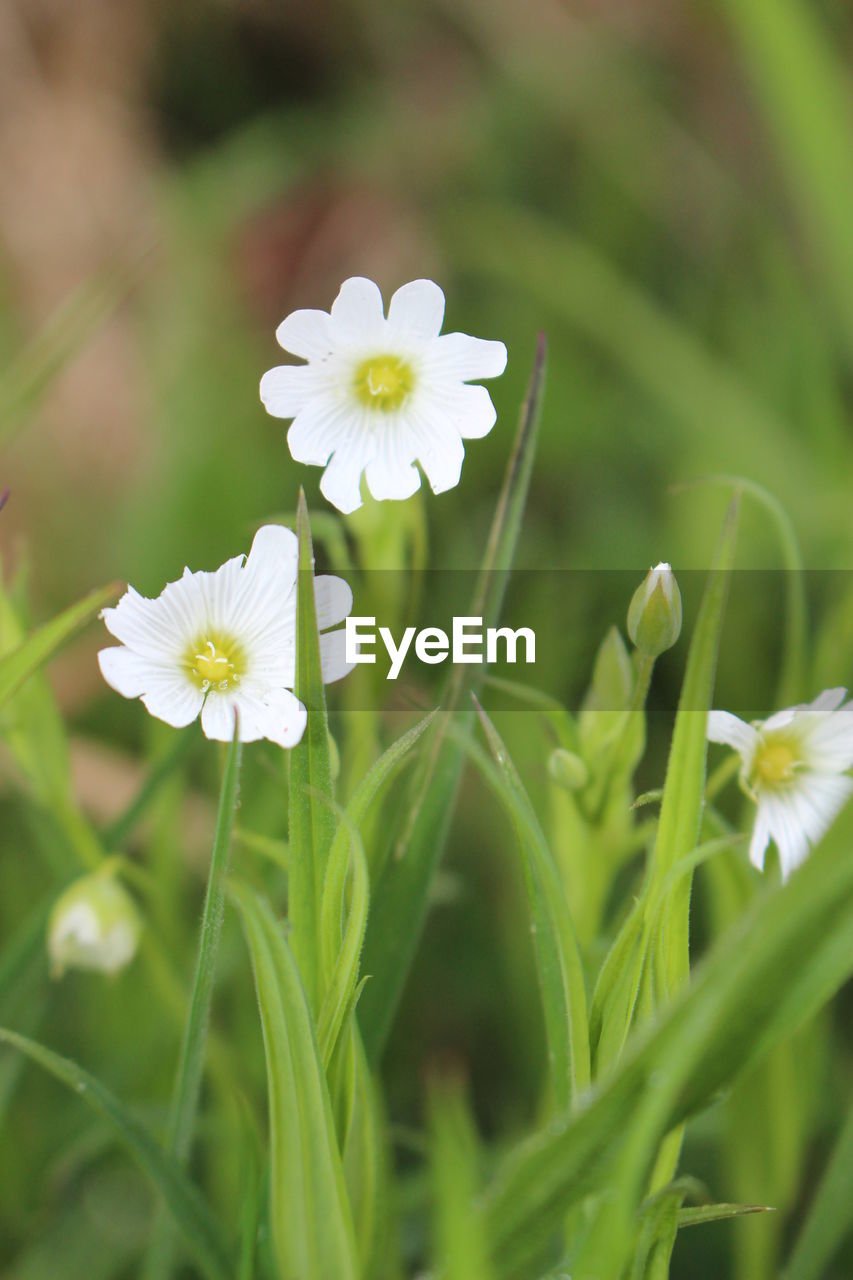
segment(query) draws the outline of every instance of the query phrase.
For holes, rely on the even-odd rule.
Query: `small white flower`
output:
[[[125,967],[135,955],[141,930],[141,922],[132,897],[112,876],[96,873],[81,878],[68,887],[53,907],[48,928],[48,948],[53,975],[58,978],[69,968],[93,970],[113,974]]]
[[[300,741],[306,722],[306,710],[294,694],[297,540],[291,530],[273,524],[257,531],[249,555],[232,558],[214,572],[191,572],[186,568],[182,578],[167,585],[157,599],[147,599],[130,587],[116,607],[105,609],[101,615],[108,629],[122,644],[99,651],[99,662],[105,681],[126,698],[139,697],[150,713],[174,727],[185,727],[201,713],[202,728],[207,738],[231,741],[237,708],[240,740],[247,742],[265,738],[286,748]],[[339,679],[352,668],[345,661],[344,630],[325,631],[345,620],[352,607],[352,593],[347,583],[338,577],[320,576],[314,579],[323,673],[326,683]]]
[[[806,859],[811,847],[821,839],[853,792],[853,780],[845,772],[853,766],[853,701],[842,706],[847,690],[840,688],[825,691],[811,703],[782,710],[769,719],[748,724],[725,711],[711,711],[706,734],[711,741],[732,746],[741,756],[740,781],[758,806],[750,846],[750,859],[757,868],[763,869],[765,850],[771,838],[778,847],[783,880]]]
[[[463,439],[486,436],[497,418],[487,389],[467,383],[502,374],[508,356],[503,342],[482,340],[458,332],[440,335],[445,302],[442,290],[430,280],[414,280],[393,294],[386,319],[380,290],[371,280],[358,277],[345,280],[330,312],[303,309],[290,314],[275,332],[280,346],[308,363],[275,367],[263,375],[260,396],[270,415],[293,419],[286,438],[294,461],[326,467],[320,486],[325,498],[346,514],[361,506],[360,481],[363,472],[375,499],[406,499],[420,487],[419,462],[435,494],[454,487],[459,481],[464,454]]]

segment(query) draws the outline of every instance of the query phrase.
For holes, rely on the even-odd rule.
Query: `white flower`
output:
[[[503,342],[482,340],[458,332],[439,336],[444,314],[443,290],[430,280],[410,281],[393,294],[386,319],[380,290],[371,280],[357,277],[345,280],[330,312],[303,309],[290,314],[275,332],[280,346],[308,363],[273,367],[261,379],[260,396],[269,414],[293,420],[286,437],[294,461],[326,467],[320,486],[324,497],[346,514],[361,506],[360,484],[362,472],[375,499],[408,499],[420,486],[419,462],[435,494],[458,484],[464,455],[463,439],[486,436],[497,418],[488,392],[484,387],[467,385],[472,380],[499,376],[506,366],[507,352]]]
[[[765,850],[771,838],[778,847],[783,880],[804,861],[812,846],[821,839],[853,792],[853,780],[845,774],[853,764],[853,702],[842,705],[847,690],[840,688],[825,691],[815,701],[778,712],[768,720],[748,724],[726,711],[711,711],[706,734],[711,741],[732,746],[741,756],[740,782],[758,806],[750,846],[750,859],[757,868],[763,869]]]
[[[59,977],[68,968],[93,970],[114,974],[126,966],[135,955],[141,930],[141,922],[133,900],[124,888],[113,877],[96,872],[75,881],[58,899],[52,911],[48,927],[48,948],[53,975]]]
[[[146,599],[130,587],[116,607],[101,612],[108,630],[123,644],[99,651],[99,662],[105,681],[126,698],[140,698],[151,714],[175,727],[185,727],[201,713],[202,729],[208,738],[229,741],[233,738],[235,707],[239,717],[239,736],[245,742],[266,738],[285,748],[297,744],[304,730],[307,711],[291,691],[294,682],[297,575],[297,538],[290,530],[273,524],[257,531],[249,555],[232,558],[214,572],[191,572],[186,568],[182,578],[167,585],[157,599]],[[314,579],[318,624],[321,632],[343,621],[352,608],[352,591],[340,577],[320,576]],[[320,634],[323,675],[327,683],[340,678],[352,668],[345,662],[343,629]]]

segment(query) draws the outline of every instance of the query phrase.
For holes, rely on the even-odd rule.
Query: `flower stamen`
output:
[[[212,690],[227,691],[230,685],[238,682],[240,678],[235,662],[230,655],[230,646],[218,647],[213,640],[207,639],[197,647],[200,651],[195,653],[191,660],[191,673],[204,693]]]
[[[402,406],[414,386],[414,373],[411,365],[400,356],[389,354],[381,354],[364,359],[357,367],[354,378],[354,387],[357,397],[365,406],[385,412],[398,409]]]
[[[791,744],[783,739],[771,739],[762,743],[756,754],[752,770],[754,780],[763,784],[772,786],[787,782],[793,778],[797,761],[797,755]]]

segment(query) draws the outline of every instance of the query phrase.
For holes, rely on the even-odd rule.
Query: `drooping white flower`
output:
[[[355,277],[344,282],[329,314],[320,310],[299,310],[286,317],[275,332],[280,346],[308,363],[273,367],[261,379],[260,396],[268,412],[277,417],[293,419],[286,438],[295,461],[326,468],[319,487],[327,499],[346,514],[361,506],[360,482],[363,472],[373,498],[408,499],[420,486],[419,462],[435,494],[457,485],[464,457],[463,439],[486,436],[497,418],[488,390],[469,382],[501,375],[508,359],[505,344],[456,333],[440,334],[445,304],[443,291],[431,280],[414,280],[395,291],[385,317],[380,290],[370,279]]]
[[[175,727],[185,727],[201,713],[202,729],[208,738],[229,741],[233,738],[235,707],[239,718],[239,737],[245,742],[266,738],[284,748],[297,744],[304,730],[307,711],[291,691],[294,683],[297,580],[297,539],[291,530],[273,524],[257,531],[248,557],[235,556],[214,572],[185,572],[182,578],[167,585],[157,599],[147,599],[130,587],[115,607],[105,609],[100,616],[121,645],[100,650],[99,663],[106,682],[128,699],[139,697],[151,714]],[[345,661],[344,630],[327,630],[343,621],[352,608],[352,593],[346,582],[334,576],[319,576],[314,580],[323,674],[327,683],[339,679],[351,669]]]
[[[846,774],[853,764],[853,701],[842,706],[847,690],[840,688],[825,691],[811,703],[782,710],[767,720],[748,723],[725,711],[711,711],[706,732],[709,740],[731,746],[741,757],[740,780],[745,790],[756,801],[757,811],[750,846],[750,859],[757,868],[763,869],[765,851],[771,838],[778,847],[783,880],[806,859],[811,847],[821,839],[853,792],[853,780]]]
[[[65,890],[53,907],[48,926],[48,948],[53,976],[59,977],[69,968],[85,969],[114,974],[129,964],[136,952],[142,925],[138,912],[131,896],[114,877],[98,872],[78,879]]]

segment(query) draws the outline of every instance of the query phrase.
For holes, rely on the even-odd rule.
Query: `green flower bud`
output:
[[[556,784],[570,791],[581,790],[589,780],[589,769],[581,756],[564,748],[557,748],[551,752],[548,762],[548,771],[551,778]]]
[[[125,967],[132,959],[136,951],[141,930],[141,921],[133,899],[116,879],[106,873],[94,873],[77,880],[59,897],[52,910],[48,927],[48,948],[53,976],[60,978],[67,968],[87,969],[113,974]]]
[[[675,644],[680,634],[682,623],[682,605],[680,592],[669,563],[660,563],[648,573],[647,577],[634,594],[628,610],[627,627],[630,638],[640,652],[651,658],[656,658]]]

